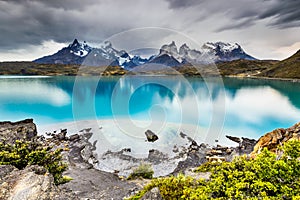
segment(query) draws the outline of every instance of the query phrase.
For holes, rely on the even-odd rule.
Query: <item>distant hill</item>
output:
[[[241,59],[239,60],[234,60],[234,61],[218,63],[217,66],[222,76],[257,76],[261,74],[263,72],[268,70],[277,63],[280,61],[268,60],[245,60]]]
[[[101,75],[106,76],[123,75],[128,72],[122,68],[117,66],[101,67],[86,67],[78,65],[64,64],[42,64],[31,62],[0,62],[0,75],[34,75],[57,76],[77,76],[75,75],[84,76],[99,76]]]
[[[300,50],[298,50],[295,54],[290,57],[275,64],[272,67],[260,74],[258,75],[261,76],[271,77],[278,78],[295,78],[300,79]]]

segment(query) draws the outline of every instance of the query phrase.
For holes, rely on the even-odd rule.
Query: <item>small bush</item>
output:
[[[133,171],[128,177],[127,179],[129,180],[134,179],[141,177],[142,178],[151,179],[153,176],[154,172],[151,165],[149,164],[141,163],[143,164],[140,164],[137,168],[136,167]]]
[[[45,167],[54,177],[55,184],[59,184],[64,183],[69,180],[61,175],[67,168],[67,164],[63,163],[61,153],[62,149],[53,150],[52,147],[45,147],[40,144],[36,142],[30,141],[21,141],[17,140],[14,145],[0,143],[0,165],[12,165],[19,169],[23,169],[29,165],[37,165]]]

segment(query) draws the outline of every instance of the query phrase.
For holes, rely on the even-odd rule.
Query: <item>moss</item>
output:
[[[137,168],[136,167],[133,171],[128,177],[127,179],[129,180],[138,178],[142,178],[151,179],[153,176],[154,172],[151,165],[149,164],[144,163],[140,164]]]

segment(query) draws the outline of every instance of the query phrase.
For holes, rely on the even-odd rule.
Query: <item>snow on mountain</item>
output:
[[[168,54],[170,56],[174,57],[177,61],[182,62],[182,56],[180,56],[178,51],[177,48],[177,47],[174,41],[172,41],[172,43],[168,45],[168,44],[163,45],[160,50],[160,54],[159,52],[160,55],[164,54]]]
[[[211,42],[206,42],[202,47],[202,49],[212,56],[215,56],[215,62],[220,62],[236,60],[241,59],[252,60],[256,60],[255,58],[249,55],[242,49],[240,45],[236,43],[232,43],[216,42],[215,43]]]
[[[127,52],[123,50],[120,51],[115,49],[109,41],[105,41],[105,42],[101,44],[99,48],[93,48],[92,52],[94,56],[91,59],[91,56],[87,57],[87,58],[83,64],[90,65],[117,65],[122,66],[126,64],[128,62],[130,62],[131,58]]]
[[[216,50],[219,46],[221,50],[221,51],[225,52],[229,52],[235,50],[233,49],[241,48],[239,47],[241,46],[236,43],[233,44],[231,43],[215,42],[217,43],[210,42],[205,43],[202,47],[204,49],[209,49]]]
[[[99,48],[94,48],[89,46],[85,41],[81,44],[76,38],[71,44],[52,55],[43,57],[33,61],[38,63],[53,64],[80,64],[94,66],[103,66],[116,65],[123,66],[130,62],[131,58],[127,52],[123,50],[119,51],[112,47],[112,45],[108,40],[102,43]]]
[[[244,52],[240,45],[236,43],[210,42],[205,43],[199,50],[191,49],[187,44],[183,44],[178,49],[174,41],[169,44],[163,45],[157,55],[153,55],[148,58],[143,58],[137,55],[130,55],[124,50],[116,50],[108,40],[104,42],[97,48],[90,47],[85,41],[81,44],[76,38],[71,44],[52,55],[43,57],[35,60],[34,62],[40,63],[61,64],[81,64],[91,66],[110,66],[117,65],[127,69],[131,69],[137,66],[152,63],[161,64],[171,66],[179,66],[185,64],[198,64],[209,63],[206,61],[215,62],[221,62],[242,59],[254,60],[256,59]]]
[[[253,57],[245,53],[241,46],[236,43],[233,44],[231,43],[215,42],[217,43],[209,42],[205,43],[199,50],[189,48],[187,44],[183,44],[178,50],[174,41],[170,44],[166,44],[161,47],[160,52],[156,57],[160,57],[165,54],[169,56],[170,58],[175,59],[181,64],[187,64],[185,63],[195,64],[199,64],[215,62],[219,62],[230,61],[239,59],[256,60]]]
[[[83,44],[79,43],[77,39],[75,39],[73,43],[69,45],[70,51],[70,53],[74,53],[73,54],[78,56],[83,57],[87,56],[88,54],[92,49],[91,47],[86,44],[86,42],[85,40]]]
[[[55,54],[36,59],[36,60],[33,61],[37,63],[52,64],[81,64],[87,55],[91,52],[93,48],[87,45],[86,42],[80,44],[76,38],[71,44],[55,53]]]

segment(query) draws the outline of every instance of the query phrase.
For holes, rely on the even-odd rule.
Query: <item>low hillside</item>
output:
[[[293,78],[300,79],[300,50],[297,52],[292,56],[286,59],[275,64],[268,70],[267,70],[259,75],[260,76],[270,77],[279,78]]]
[[[254,76],[259,74],[273,67],[273,65],[277,63],[279,61],[261,60],[243,60],[239,59],[241,60],[237,60],[229,62],[225,62],[217,64],[217,66],[222,76],[228,76],[232,75],[237,76]]]
[[[63,75],[65,76],[88,75],[96,76],[99,75],[124,75],[127,71],[117,66],[101,67],[88,67],[77,65],[55,64],[40,64],[32,62],[0,62],[0,75],[40,75],[55,76],[59,76]]]

